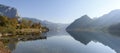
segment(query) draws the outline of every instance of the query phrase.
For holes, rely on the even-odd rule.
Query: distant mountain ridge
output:
[[[21,17],[21,18],[17,20],[20,21],[23,19],[31,20],[33,23],[41,23],[42,25],[47,27],[48,28],[50,29],[48,30],[55,31],[60,31],[65,30],[65,29],[68,25],[68,24],[54,23],[44,20],[44,21],[34,18],[25,17]],[[18,18],[19,16],[16,8],[8,6],[1,4],[0,5],[0,15],[5,16],[7,16],[9,18]]]
[[[0,15],[6,16],[10,18],[20,17],[18,15],[17,9],[13,7],[8,6],[0,4]]]
[[[102,29],[108,29],[110,26],[120,23],[120,9],[116,9],[118,10],[114,10],[109,13],[102,16],[96,19],[89,19],[91,18],[86,15],[83,16],[79,18],[69,25],[66,29],[67,30],[75,30],[88,29],[99,29],[97,30]],[[83,20],[83,18],[84,18],[84,19]]]
[[[48,27],[50,31],[63,31],[67,28],[68,24],[57,23],[53,23],[46,20],[43,20],[43,21],[39,19],[26,17],[23,17],[23,19],[31,20],[32,22],[37,23],[41,23],[42,25],[47,27],[47,29]]]

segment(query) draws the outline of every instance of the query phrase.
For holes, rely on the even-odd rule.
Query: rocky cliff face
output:
[[[0,15],[3,15],[8,17],[11,18],[19,17],[18,14],[17,9],[13,7],[7,6],[0,4]]]

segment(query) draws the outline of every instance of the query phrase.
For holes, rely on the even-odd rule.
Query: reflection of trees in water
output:
[[[3,42],[0,41],[0,53],[11,53],[9,49],[5,47],[5,44],[4,46]]]
[[[110,35],[109,33],[99,32],[80,32],[68,31],[68,32],[72,37],[78,41],[80,41],[82,43],[86,45],[90,42],[93,41],[97,41],[103,44],[108,46],[113,49],[118,53],[120,53],[120,46],[119,48],[120,44],[120,41],[119,43],[120,39],[119,37],[114,37],[114,35]]]
[[[36,40],[47,39],[47,37],[55,36],[58,35],[62,35],[60,34],[65,35],[65,32],[64,31],[60,32],[62,31],[57,32],[59,31],[49,31],[51,32],[43,33],[31,33],[25,34],[27,33],[23,34],[23,32],[21,35],[9,36],[4,36],[0,38],[0,41],[4,43],[2,44],[6,45],[4,46],[10,49],[12,51],[14,51],[16,48],[17,43],[20,41],[32,41]]]
[[[6,48],[7,46],[11,51],[15,50],[16,46],[19,41],[32,41],[40,39],[46,39],[47,37],[41,34],[33,34],[29,35],[22,35],[10,36],[1,37],[0,39],[1,43],[2,41]]]

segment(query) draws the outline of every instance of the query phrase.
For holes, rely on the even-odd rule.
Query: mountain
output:
[[[65,29],[68,25],[68,24],[54,23],[44,20],[44,21],[38,19],[26,17],[25,17],[18,19],[19,22],[23,19],[31,20],[33,23],[41,23],[42,25],[47,27],[47,29],[48,27],[50,31],[61,31],[65,30]],[[18,14],[17,9],[13,7],[8,6],[0,4],[0,15],[7,16],[9,18],[14,18],[19,17]]]
[[[94,25],[99,26],[107,26],[108,27],[112,25],[120,23],[120,9],[116,9],[118,10],[114,10],[109,13],[104,15],[100,17],[94,21]]]
[[[55,23],[50,22],[45,20],[43,21],[35,18],[23,17],[23,19],[31,20],[32,22],[37,23],[41,23],[42,25],[47,27],[47,29],[48,27],[50,31],[61,31],[65,30],[68,25],[68,24]]]
[[[0,15],[6,16],[10,18],[20,17],[18,15],[17,9],[13,7],[8,6],[0,4]]]
[[[72,23],[72,24],[67,27],[67,31],[69,29],[70,30],[71,29],[75,29],[73,30],[78,29],[97,29],[97,30],[101,29],[99,30],[103,29],[104,29],[104,30],[109,28],[110,26],[120,23],[120,9],[116,9],[118,10],[114,10],[109,13],[102,16],[96,19],[90,19],[90,17],[89,17],[86,15],[85,15],[80,18],[79,18]]]
[[[88,28],[90,24],[92,21],[92,19],[86,15],[83,16],[77,19],[67,27],[67,30],[75,30]]]

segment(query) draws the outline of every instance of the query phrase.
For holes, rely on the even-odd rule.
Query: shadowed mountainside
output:
[[[102,16],[96,19],[89,19],[91,18],[86,15],[83,16],[77,19],[66,28],[66,30],[70,31],[71,30],[87,30],[85,29],[92,30],[108,30],[110,26],[112,26],[116,24],[120,23],[120,10],[118,9],[119,10],[114,10],[109,13]]]

